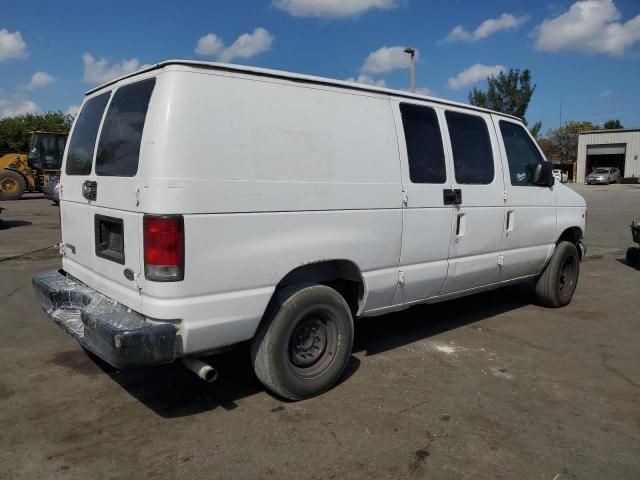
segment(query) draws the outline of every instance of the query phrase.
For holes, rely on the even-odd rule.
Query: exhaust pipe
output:
[[[218,377],[218,374],[216,369],[210,365],[202,361],[195,358],[190,358],[186,357],[181,359],[184,366],[195,374],[200,378],[209,383],[212,383],[216,381]]]

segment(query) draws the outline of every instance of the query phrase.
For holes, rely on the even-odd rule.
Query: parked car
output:
[[[553,169],[553,176],[556,182],[560,183],[564,183],[562,181],[562,170],[560,169]]]
[[[53,176],[47,184],[44,189],[44,198],[51,200],[54,204],[58,205],[60,200],[60,176]]]
[[[37,274],[33,281],[40,302],[49,317],[77,339],[80,344],[117,368],[162,364],[186,358],[185,365],[205,379],[214,379],[213,368],[196,359],[248,340],[255,374],[269,390],[289,399],[303,399],[329,389],[340,377],[350,358],[354,333],[353,318],[380,315],[421,303],[438,302],[534,278],[537,302],[548,307],[561,307],[571,302],[584,253],[585,199],[554,180],[551,166],[520,119],[497,112],[406,92],[251,67],[171,60],[114,80],[88,92],[72,129],[62,171],[64,194],[61,199],[62,269]]]
[[[588,175],[586,180],[587,184],[604,184],[617,183],[621,181],[622,175],[618,168],[609,168],[599,167],[595,169]]]

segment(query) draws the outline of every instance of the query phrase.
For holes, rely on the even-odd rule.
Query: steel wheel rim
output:
[[[568,256],[564,261],[560,269],[559,280],[558,279],[559,287],[559,291],[561,296],[565,297],[571,294],[575,286],[576,278],[577,266],[576,259],[572,256]]]
[[[15,192],[17,189],[17,182],[11,178],[7,178],[2,181],[1,186],[3,191],[9,193]]]
[[[339,338],[335,313],[327,309],[315,307],[302,314],[290,336],[288,352],[288,364],[297,377],[309,379],[317,377],[326,371],[333,362],[339,343]]]

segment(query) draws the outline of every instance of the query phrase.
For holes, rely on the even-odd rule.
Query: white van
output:
[[[553,181],[552,168],[519,119],[479,108],[415,94],[309,76],[241,66],[169,60],[88,91],[66,147],[61,183],[62,270],[37,274],[33,284],[47,314],[88,349],[117,368],[159,364],[207,355],[239,342],[251,341],[251,355],[257,376],[268,389],[292,400],[308,397],[330,388],[342,373],[351,355],[354,318],[390,313],[420,303],[442,301],[535,278],[538,302],[554,308],[568,304],[577,285],[580,260],[584,257],[585,201],[580,195]]]

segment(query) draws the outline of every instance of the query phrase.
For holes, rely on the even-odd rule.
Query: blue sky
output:
[[[518,0],[449,0],[440,2],[412,0],[270,0],[260,1],[184,0],[177,2],[137,0],[101,2],[38,2],[28,0],[5,2],[0,19],[0,116],[29,111],[66,110],[82,101],[83,92],[109,77],[169,58],[221,60],[336,78],[381,83],[393,88],[407,88],[409,83],[408,60],[398,47],[410,46],[418,49],[417,86],[441,97],[466,102],[468,92],[473,86],[485,87],[484,77],[503,68],[530,68],[537,87],[527,115],[529,122],[543,121],[543,131],[558,126],[560,101],[564,120],[590,120],[596,123],[618,117],[626,127],[640,127],[640,3],[636,0],[600,0],[537,2]]]

